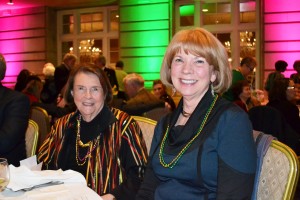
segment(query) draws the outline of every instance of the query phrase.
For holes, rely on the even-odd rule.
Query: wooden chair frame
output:
[[[264,157],[260,175],[259,176],[259,182],[257,194],[257,199],[262,200],[271,200],[275,199],[286,200],[293,200],[297,186],[299,177],[299,161],[297,156],[293,150],[282,142],[273,139],[270,145],[265,156]],[[283,168],[287,163],[288,161],[288,171]],[[275,171],[279,169],[282,171]],[[279,151],[281,155],[278,154]]]
[[[290,170],[287,183],[285,192],[283,196],[283,200],[292,200],[294,197],[298,182],[299,176],[299,161],[297,156],[293,150],[291,148],[284,144],[278,141],[274,140],[273,140],[270,146],[280,151],[285,154],[289,162],[290,168]]]
[[[145,141],[147,147],[147,151],[149,155],[150,147],[151,147],[152,139],[154,133],[154,129],[157,123],[157,121],[144,117],[140,116],[132,116],[134,120],[138,123],[142,131]],[[153,131],[150,136],[148,134],[146,137],[145,133],[150,131],[148,130],[144,130],[143,128],[143,124],[141,123],[144,123],[152,126],[153,127]]]
[[[30,119],[29,118],[28,124],[28,128],[27,128],[25,137],[26,139],[26,152],[27,157],[30,157],[36,155],[38,141],[39,137],[38,126],[36,122]],[[30,146],[31,150],[30,151],[28,150],[29,146],[28,146],[29,144],[27,142],[28,142],[27,138],[29,133],[27,132],[31,130],[30,127],[34,128],[33,129],[33,136],[32,143],[30,145],[32,146]]]

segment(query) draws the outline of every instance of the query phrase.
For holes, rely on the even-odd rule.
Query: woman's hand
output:
[[[116,200],[116,198],[111,194],[106,194],[100,197],[104,200]]]

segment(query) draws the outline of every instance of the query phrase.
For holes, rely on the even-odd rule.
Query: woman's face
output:
[[[182,50],[175,55],[172,61],[171,68],[171,76],[172,82],[177,91],[181,93],[183,97],[191,99],[196,98],[201,99],[210,86],[210,83],[215,81],[216,76],[213,70],[213,66],[208,64],[205,58],[193,55],[194,54],[187,54]]]
[[[105,96],[103,92],[103,89],[100,83],[99,78],[95,75],[96,74],[79,72],[74,78],[74,84],[72,93],[74,98],[74,101],[78,109],[82,116],[83,120],[84,120],[88,122],[95,118],[100,111],[102,110],[104,103]]]
[[[163,95],[164,95],[164,91],[165,92],[162,84],[158,83],[159,84],[155,84],[153,87],[153,92],[156,97],[159,98]]]
[[[240,99],[245,99],[245,100],[251,97],[251,91],[250,86],[243,86],[242,93],[238,96],[240,96]]]

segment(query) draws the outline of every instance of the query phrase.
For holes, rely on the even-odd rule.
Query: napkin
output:
[[[32,156],[23,160],[20,161],[20,166],[25,166],[30,169],[33,170],[37,171],[41,171],[42,166],[43,162],[42,162],[38,164],[37,163],[37,159],[35,154],[34,156]]]
[[[28,168],[29,167],[24,166],[16,167],[12,165],[9,165],[10,175],[10,181],[7,187],[8,188],[14,191],[16,191],[29,188],[43,184],[47,183],[60,181],[64,183],[80,183],[86,185],[86,181],[82,174],[78,172],[72,170],[68,170],[64,171],[60,169],[58,170],[53,170],[33,171]]]

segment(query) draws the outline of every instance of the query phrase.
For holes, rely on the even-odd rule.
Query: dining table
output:
[[[90,188],[84,184],[78,183],[69,183],[67,184],[56,184],[52,185],[50,184],[47,186],[43,186],[31,189],[32,190],[25,190],[13,191],[10,189],[6,188],[4,191],[0,192],[0,200],[102,200],[102,198],[95,192]]]
[[[9,167],[10,177],[9,182],[5,189],[0,194],[0,200],[103,200],[95,191],[88,187],[85,179],[83,175],[77,171],[71,170],[41,170],[41,165],[36,165],[35,156],[24,160],[20,162],[22,166],[16,167],[10,164]],[[33,165],[30,166],[30,162],[31,164],[34,160]]]

